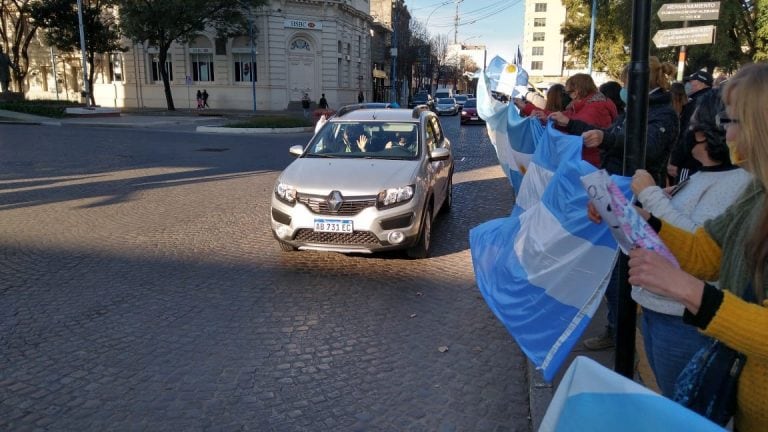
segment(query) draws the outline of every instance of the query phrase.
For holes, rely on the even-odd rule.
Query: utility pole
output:
[[[595,36],[595,32],[597,16],[597,0],[593,0],[592,5],[592,11],[590,33],[589,51],[588,60],[588,74],[592,75],[593,63],[594,42]]]
[[[681,45],[679,51],[678,65],[677,72],[677,81],[683,81],[685,64],[687,55],[687,48],[685,45]],[[682,28],[688,28],[688,22],[687,20],[683,22]],[[686,4],[690,2],[690,0],[686,0]]]
[[[86,107],[90,107],[91,94],[91,90],[87,79],[88,75],[86,56],[86,51],[84,31],[82,9],[82,0],[77,0],[80,41],[82,57],[83,77],[84,90],[86,99]]]
[[[394,18],[392,22],[391,55],[391,80],[390,78],[391,91],[390,102],[397,102],[397,64],[398,48],[397,50],[398,43],[397,32],[399,13],[398,0],[392,0],[392,14]]]
[[[252,89],[253,111],[256,112],[257,110],[256,97],[256,70],[255,57],[254,34],[254,26],[252,10],[249,6],[249,25],[250,47],[250,52],[251,56],[250,63],[250,76],[252,84]]]
[[[456,10],[454,22],[454,45],[458,44],[458,36],[457,38],[458,33],[459,19],[460,21],[459,14],[459,3],[463,0],[455,0]]]

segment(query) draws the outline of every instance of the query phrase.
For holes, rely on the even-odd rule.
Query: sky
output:
[[[499,55],[509,61],[513,61],[518,45],[523,49],[522,45],[523,39],[524,0],[460,0],[459,7],[459,20],[458,35],[456,39],[458,43],[486,45],[489,60],[495,56]],[[452,43],[454,39],[454,21],[456,14],[456,0],[404,0],[413,18],[425,24],[431,35],[446,34]]]

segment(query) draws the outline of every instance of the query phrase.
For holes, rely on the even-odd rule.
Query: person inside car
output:
[[[365,152],[368,144],[370,140],[366,134],[364,128],[359,125],[350,125],[344,129],[342,139],[345,152]]]

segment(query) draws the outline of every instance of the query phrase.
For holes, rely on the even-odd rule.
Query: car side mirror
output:
[[[300,156],[302,155],[304,151],[304,147],[301,145],[294,145],[289,148],[289,153],[295,156]]]
[[[436,148],[430,152],[429,157],[431,162],[432,161],[441,161],[449,159],[450,155],[450,151],[446,148],[440,147],[441,148]]]

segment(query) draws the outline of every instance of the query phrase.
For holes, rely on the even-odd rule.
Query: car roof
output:
[[[368,108],[357,108],[354,106],[350,106],[352,109],[345,111],[344,108],[340,109],[338,115],[331,118],[330,121],[338,122],[349,121],[387,121],[410,122],[418,122],[422,115],[417,115],[414,119],[414,112],[418,110],[428,112],[426,109],[413,108],[415,109],[381,108],[370,109]]]

